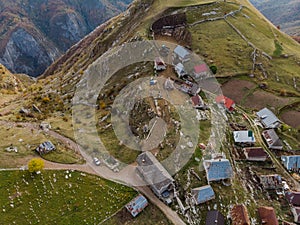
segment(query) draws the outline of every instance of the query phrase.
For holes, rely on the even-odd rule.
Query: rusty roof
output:
[[[262,224],[267,225],[279,225],[278,220],[277,220],[274,208],[270,207],[265,207],[259,207],[258,209],[258,213]]]
[[[232,209],[231,211],[232,225],[249,225],[251,224],[250,221],[248,214],[247,208],[243,205],[241,204],[239,205],[235,205]]]

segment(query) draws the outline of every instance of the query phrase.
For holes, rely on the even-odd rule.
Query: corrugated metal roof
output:
[[[200,204],[210,200],[214,198],[215,196],[215,194],[211,186],[210,185],[206,185],[206,186],[201,187],[193,189],[192,188],[192,193],[194,197],[195,201],[196,199],[196,204]]]
[[[276,133],[277,132],[273,129],[271,129],[263,131],[262,135],[267,143],[269,148],[274,149],[282,149],[283,147],[283,145],[280,139]]]
[[[287,169],[288,170],[296,170],[300,169],[300,157],[299,155],[296,155],[292,156],[282,156],[281,159],[284,165]]]
[[[266,108],[263,109],[256,113],[257,115],[261,120],[261,121],[266,128],[274,128],[278,127],[278,122],[279,124],[281,123],[280,121],[275,115],[272,111]]]
[[[144,179],[151,187],[155,189],[156,192],[161,194],[164,190],[163,189],[165,186],[172,185],[174,181],[172,177],[168,172],[161,164],[151,152],[146,151],[138,156],[136,162],[137,160],[138,165],[137,170],[143,175]]]
[[[129,212],[130,212],[133,217],[136,217],[147,205],[148,207],[148,202],[146,198],[144,196],[140,195],[139,195],[125,206]]]
[[[225,223],[225,219],[224,217],[219,211],[215,210],[214,211],[210,211],[207,213],[206,224],[207,225],[224,225]]]
[[[208,181],[217,181],[219,180],[231,178],[233,175],[233,173],[231,165],[228,159],[219,159],[217,160],[204,160],[204,167],[206,171]]]
[[[174,53],[178,55],[179,57],[183,59],[187,57],[189,55],[191,54],[185,49],[185,48],[181,46],[177,46],[174,50]]]

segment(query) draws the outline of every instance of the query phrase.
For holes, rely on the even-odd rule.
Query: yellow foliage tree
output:
[[[42,159],[38,158],[34,158],[30,160],[28,164],[28,168],[29,172],[32,172],[30,173],[41,171],[44,167],[44,161]]]

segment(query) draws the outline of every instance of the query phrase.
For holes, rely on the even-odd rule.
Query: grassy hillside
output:
[[[299,1],[295,0],[283,0],[279,1],[273,0],[274,1],[264,0],[250,0],[267,18],[277,26],[279,26],[286,32],[291,35],[300,35],[300,15],[299,17],[300,9],[300,5]]]
[[[120,209],[137,195],[136,191],[130,188],[107,180],[83,173],[68,171],[45,171],[38,175],[30,175],[28,171],[23,171],[0,172],[0,182],[1,224],[59,224],[63,225],[68,224],[98,224],[111,216]]]

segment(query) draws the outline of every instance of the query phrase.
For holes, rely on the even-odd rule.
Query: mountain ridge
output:
[[[100,24],[113,16],[118,14],[125,9],[131,0],[118,0],[110,1],[90,0],[85,2],[64,0],[54,1],[55,0],[48,1],[44,0],[40,1],[36,1],[30,0],[9,2],[5,0],[0,0],[0,17],[1,21],[0,26],[0,32],[1,36],[0,41],[0,62],[13,72],[18,73],[25,73],[33,76],[37,76],[44,72],[45,69],[68,49],[83,38],[87,34]]]

